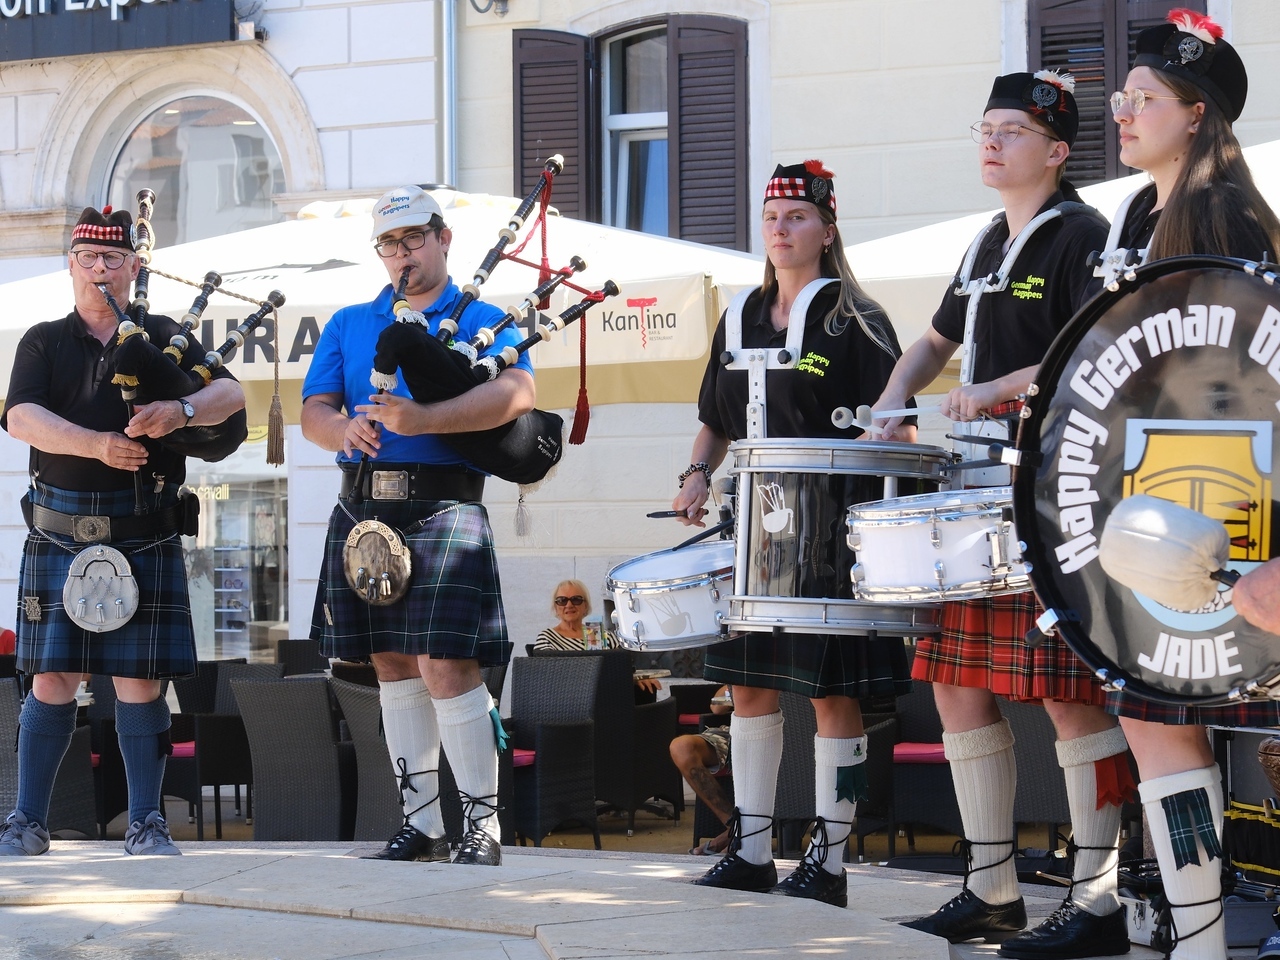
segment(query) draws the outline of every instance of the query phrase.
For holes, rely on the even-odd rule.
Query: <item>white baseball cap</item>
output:
[[[402,186],[387,192],[375,204],[373,210],[373,231],[371,239],[375,241],[383,234],[396,228],[414,226],[427,226],[433,215],[443,218],[442,208],[427,192],[416,186]]]

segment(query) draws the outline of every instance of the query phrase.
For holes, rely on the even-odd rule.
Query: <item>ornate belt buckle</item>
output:
[[[75,542],[82,543],[96,543],[111,540],[111,518],[103,516],[85,516],[77,515],[72,518],[73,522],[72,535]]]
[[[407,470],[389,471],[383,471],[373,470],[371,484],[371,499],[378,500],[407,500],[409,496],[409,475]]]

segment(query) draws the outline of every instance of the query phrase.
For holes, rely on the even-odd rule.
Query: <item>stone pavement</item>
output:
[[[468,960],[670,957],[697,960],[731,957],[947,958],[948,944],[898,925],[895,921],[930,911],[956,892],[958,879],[864,865],[849,865],[850,909],[842,910],[811,902],[694,887],[686,882],[710,866],[706,859],[672,855],[506,848],[501,868],[358,860],[378,844],[209,842],[184,844],[184,857],[130,858],[118,842],[57,842],[44,857],[0,860],[0,958],[20,960],[147,958],[151,960],[321,960],[425,957],[434,954]],[[1044,917],[1058,902],[1046,887],[1027,887],[1029,912]]]

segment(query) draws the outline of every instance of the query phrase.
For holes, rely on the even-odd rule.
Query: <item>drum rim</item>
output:
[[[726,571],[731,577],[733,568],[732,554],[736,553],[736,543],[731,539],[724,540],[709,540],[687,545],[679,550],[694,552],[697,548],[722,547],[727,544],[730,549],[731,555],[728,568],[718,568],[713,571],[698,571],[683,577],[660,580],[630,581],[618,580],[614,578],[614,572],[630,564],[677,552],[677,548],[673,547],[651,552],[627,559],[615,565],[606,572],[604,584],[606,593],[613,593],[612,583],[628,589],[643,589],[638,586],[643,584],[651,588],[686,583],[692,576],[717,578],[712,575]]]
[[[1025,564],[1020,564],[1023,568],[1023,573],[1006,575],[998,582],[1003,586],[998,590],[992,590],[990,581],[970,581],[939,589],[915,587],[899,587],[875,586],[864,588],[855,585],[855,591],[866,596],[865,602],[873,603],[879,601],[897,604],[918,604],[952,602],[1029,592],[1031,588],[1031,580]],[[905,595],[903,600],[890,600],[889,597]],[[1013,583],[1023,583],[1022,587],[1013,587]]]
[[[1103,684],[1156,703],[1181,707],[1226,705],[1251,702],[1251,698],[1232,699],[1230,692],[1208,695],[1188,695],[1161,690],[1105,660],[1100,649],[1083,630],[1056,584],[1045,571],[1052,571],[1052,564],[1036,534],[1039,529],[1035,498],[1035,479],[1042,453],[1040,428],[1048,408],[1041,384],[1052,381],[1057,392],[1064,371],[1076,348],[1098,319],[1126,297],[1143,288],[1145,281],[1195,269],[1220,269],[1253,276],[1249,268],[1256,261],[1209,255],[1193,255],[1165,258],[1136,268],[1132,280],[1124,280],[1116,291],[1105,290],[1084,305],[1061,330],[1050,345],[1030,387],[1014,443],[1023,456],[1023,466],[1014,467],[1012,481],[1014,519],[1033,588],[1044,609],[1069,614],[1056,623],[1056,629],[1071,650]]]
[[[763,438],[730,442],[728,453],[733,458],[729,468],[730,474],[765,472],[805,474],[859,475],[947,481],[943,468],[957,460],[953,453],[936,445],[836,438]],[[848,454],[862,454],[873,462],[858,470],[833,469],[831,464],[785,463],[776,460],[791,450],[798,452],[838,451]],[[740,461],[755,452],[770,455],[771,461],[765,464]],[[900,462],[904,465],[897,469],[875,469],[884,466],[891,466]]]
[[[891,504],[897,504],[899,510],[909,511],[908,516],[917,517],[936,515],[940,519],[950,519],[956,515],[954,510],[940,514],[935,512],[944,507],[967,507],[982,506],[990,509],[979,512],[967,513],[962,516],[982,516],[994,511],[1001,511],[1005,508],[998,502],[1003,499],[1005,505],[1012,505],[1012,485],[1001,485],[980,488],[938,491],[931,493],[919,494],[849,505],[846,511],[846,523],[851,527],[856,513],[866,510],[889,514]],[[957,498],[955,503],[944,503],[931,508],[925,505],[924,500],[935,497]],[[901,516],[892,518],[859,520],[876,525],[887,525],[901,521]],[[993,491],[1008,491],[1004,498],[990,496]]]

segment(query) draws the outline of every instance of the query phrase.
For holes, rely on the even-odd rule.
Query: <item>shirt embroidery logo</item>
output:
[[[814,374],[820,377],[824,377],[826,372],[824,368],[829,366],[830,361],[826,358],[812,351],[811,351],[797,363],[796,368],[797,372],[806,372]]]
[[[1014,281],[1010,285],[1013,297],[1024,300],[1033,299],[1038,300],[1043,299],[1043,293],[1041,289],[1045,284],[1045,279],[1029,273],[1025,281]]]

